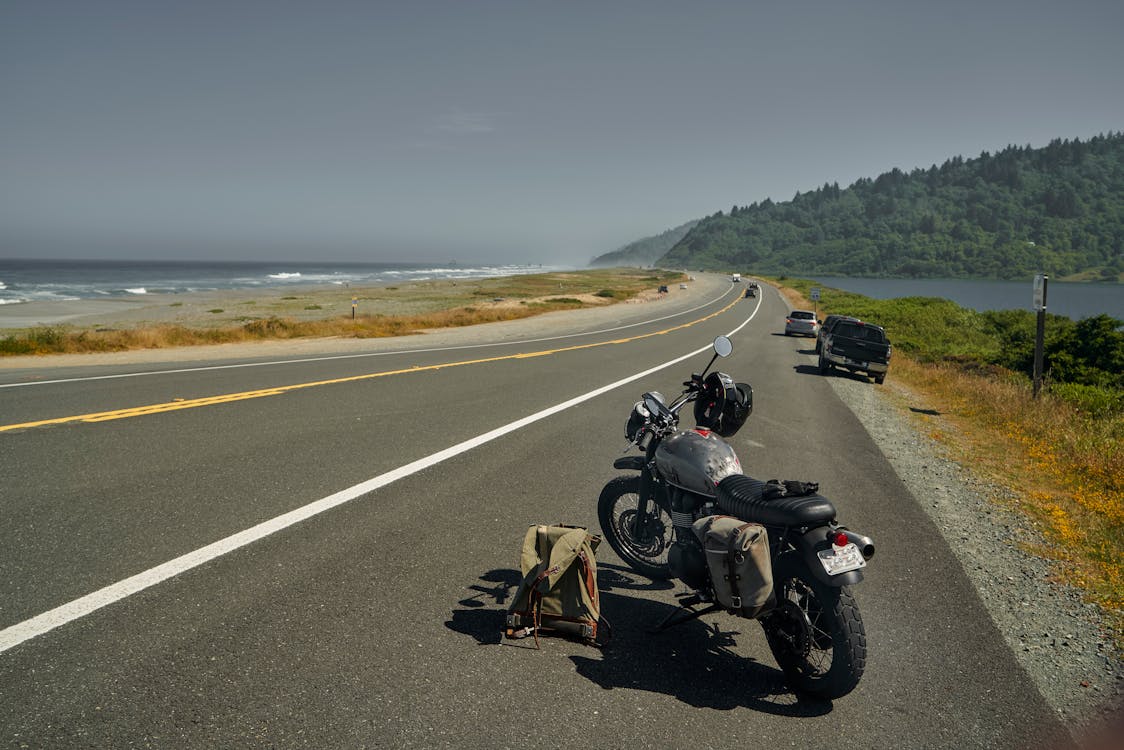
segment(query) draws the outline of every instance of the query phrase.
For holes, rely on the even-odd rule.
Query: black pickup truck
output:
[[[883,383],[888,369],[888,364],[891,354],[891,345],[882,327],[857,320],[839,321],[830,332],[826,334],[822,342],[819,357],[819,369],[822,374],[826,374],[834,367],[856,372],[863,372],[874,379],[877,384]]]

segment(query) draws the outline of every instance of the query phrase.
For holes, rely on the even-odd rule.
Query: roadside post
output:
[[[356,317],[356,313],[357,307],[358,302],[357,297],[353,297],[351,303],[352,301],[352,317],[353,321]]]
[[[818,321],[818,302],[820,299],[820,287],[812,287],[810,291],[810,297],[814,304],[814,314]]]
[[[1041,387],[1044,353],[1044,335],[1048,277],[1044,274],[1037,274],[1034,279],[1033,294],[1033,302],[1034,308],[1037,312],[1037,326],[1035,344],[1033,372],[1033,398],[1037,399]]]

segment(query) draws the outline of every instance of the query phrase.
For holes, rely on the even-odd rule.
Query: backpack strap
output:
[[[597,586],[595,568],[591,564],[584,548],[578,553],[578,561],[583,573],[582,580],[596,612],[596,636],[589,641],[595,646],[602,647],[612,639],[612,626],[601,614],[599,598],[599,591]],[[587,541],[596,538],[587,534]]]

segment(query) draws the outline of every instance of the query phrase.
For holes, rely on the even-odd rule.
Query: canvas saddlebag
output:
[[[562,525],[536,525],[529,528],[524,538],[521,557],[522,581],[507,612],[505,633],[510,639],[534,635],[537,647],[539,632],[554,632],[575,637],[593,645],[607,639],[607,623],[601,618],[595,551],[601,539],[584,528]]]
[[[749,618],[754,618],[771,609],[775,603],[770,553],[767,533],[762,525],[743,521],[730,516],[713,515],[698,519],[691,528],[703,547],[717,602],[734,613]]]

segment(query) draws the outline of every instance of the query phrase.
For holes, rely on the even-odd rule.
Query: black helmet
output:
[[[752,387],[746,383],[734,383],[726,373],[712,372],[704,381],[703,386],[695,403],[694,412],[696,423],[699,427],[709,429],[723,437],[732,436],[740,429],[752,411]]]
[[[728,396],[723,410],[721,430],[717,430],[721,436],[728,437],[734,435],[744,424],[753,411],[753,389],[748,383],[740,382],[734,385],[735,396],[732,398]]]

